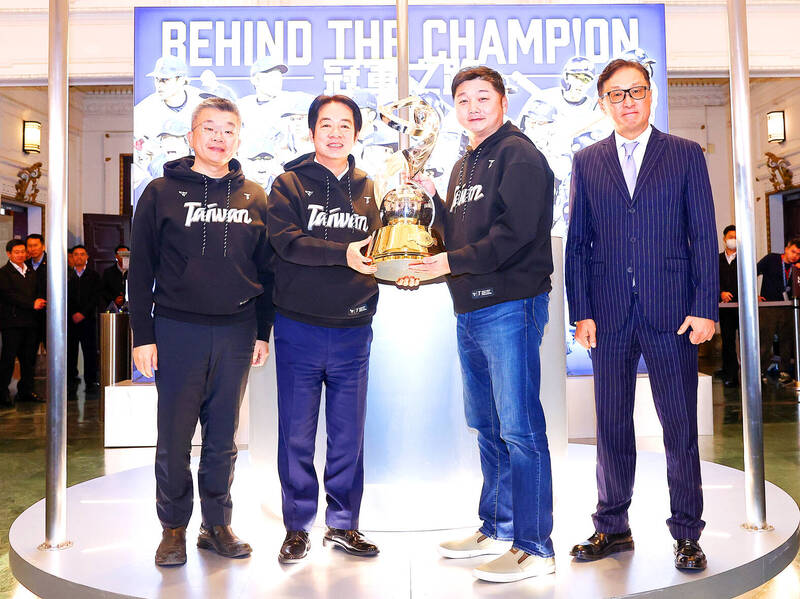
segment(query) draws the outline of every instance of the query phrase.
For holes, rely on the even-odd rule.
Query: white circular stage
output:
[[[234,487],[234,530],[255,548],[250,559],[228,560],[194,547],[193,540],[199,525],[199,504],[190,525],[187,566],[160,570],[152,562],[161,531],[155,515],[153,467],[136,468],[80,484],[68,489],[68,535],[73,547],[56,553],[36,550],[44,538],[44,501],[39,501],[19,516],[10,529],[10,562],[14,576],[28,589],[43,598],[159,598],[164,599],[286,597],[327,597],[357,599],[425,597],[463,599],[469,597],[522,596],[540,598],[590,597],[726,598],[736,596],[769,580],[793,560],[798,550],[800,511],[792,499],[779,488],[767,482],[768,519],[774,531],[751,533],[740,528],[744,519],[743,472],[703,461],[706,529],[700,542],[708,556],[708,570],[691,575],[674,569],[670,537],[665,524],[668,506],[664,455],[645,452],[639,454],[635,494],[629,515],[637,550],[594,562],[574,563],[568,554],[572,545],[592,533],[591,515],[596,501],[593,446],[570,445],[563,485],[555,491],[555,539],[557,574],[503,585],[475,581],[469,571],[487,558],[448,560],[439,557],[435,548],[441,539],[468,533],[470,529],[430,532],[374,532],[369,535],[382,549],[375,559],[359,559],[322,548],[320,528],[312,532],[313,549],[305,563],[281,566],[276,558],[284,533],[279,516],[260,507],[256,470],[250,469],[247,451],[240,454]],[[453,496],[439,500],[477,505],[477,497]],[[362,519],[362,528],[369,531],[370,522]]]

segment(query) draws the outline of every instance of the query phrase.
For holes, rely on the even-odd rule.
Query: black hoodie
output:
[[[508,301],[536,296],[551,289],[550,276],[553,270],[550,232],[552,223],[554,186],[553,174],[544,156],[516,126],[508,121],[476,148],[470,149],[454,166],[449,183],[445,206],[437,196],[436,228],[442,234],[451,272],[447,279],[456,312],[465,313]]]
[[[274,264],[275,276],[274,303],[278,312],[290,318],[309,324],[328,327],[351,327],[369,324],[377,307],[378,289],[375,277],[359,273],[347,266],[346,253],[349,244],[364,239],[380,226],[380,217],[374,196],[373,185],[364,172],[354,167],[354,159],[350,155],[348,172],[339,180],[329,169],[314,161],[315,153],[310,153],[299,157],[285,165],[286,172],[276,179],[269,194],[267,216],[271,242],[276,253]]]
[[[218,180],[192,170],[194,157],[188,156],[165,164],[164,176],[149,183],[138,202],[133,223],[130,265],[128,279],[130,313],[135,346],[156,343],[151,312],[172,319],[203,324],[231,324],[257,318],[257,339],[268,340],[274,313],[271,300],[273,278],[270,268],[272,253],[266,234],[266,197],[262,187],[245,179],[238,160],[230,160],[228,173]]]

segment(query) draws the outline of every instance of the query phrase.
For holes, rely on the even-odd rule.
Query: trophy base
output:
[[[426,256],[407,254],[380,258],[375,263],[377,270],[375,277],[385,282],[395,283],[399,278],[406,276],[412,276],[417,278],[421,281],[426,281],[435,277],[411,272],[408,267],[412,263],[418,262]]]
[[[429,280],[435,277],[413,273],[408,268],[409,264],[442,252],[442,246],[437,234],[428,231],[426,227],[408,222],[398,222],[382,227],[376,232],[366,254],[372,257],[377,268],[376,279],[388,282],[394,282],[402,276],[413,276],[422,281]]]

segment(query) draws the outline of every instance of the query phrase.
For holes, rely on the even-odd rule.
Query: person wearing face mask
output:
[[[283,174],[274,181],[268,198],[267,223],[275,253],[275,336],[279,426],[278,463],[286,535],[277,557],[282,564],[303,561],[310,547],[309,532],[316,516],[319,485],[313,462],[322,388],[324,383],[327,443],[325,479],[327,531],[322,542],[359,557],[373,557],[380,551],[358,531],[364,476],[363,449],[369,357],[372,338],[371,322],[377,306],[378,289],[374,274],[377,268],[361,252],[380,223],[372,182],[356,165],[351,153],[362,124],[361,110],[350,97],[320,95],[311,103],[307,119],[314,150],[287,163]]]
[[[765,375],[776,377],[783,383],[791,382],[793,343],[793,316],[791,308],[787,307],[765,307],[759,310],[760,345],[761,355],[761,368]],[[757,263],[757,274],[763,276],[759,300],[771,302],[792,299],[792,269],[800,260],[800,236],[789,240],[786,244],[783,253],[770,252]],[[778,336],[778,361],[773,364],[773,343],[775,334]]]
[[[720,374],[726,387],[738,387],[739,367],[736,349],[736,336],[738,328],[738,309],[732,308],[721,308],[719,321],[722,343],[722,368]],[[735,225],[729,225],[723,230],[724,251],[719,254],[719,266],[720,300],[722,304],[738,302],[738,289],[736,231]]]

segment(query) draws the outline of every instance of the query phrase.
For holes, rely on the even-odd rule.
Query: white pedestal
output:
[[[569,376],[566,381],[569,431],[569,439],[596,438],[596,417],[594,397],[594,380],[592,376]],[[638,374],[636,383],[634,417],[636,437],[662,437],[662,429],[655,410],[648,374]],[[713,435],[713,415],[712,376],[700,373],[698,383],[698,435]]]
[[[105,396],[104,447],[140,447],[155,446],[157,438],[157,393],[155,384],[135,384],[130,381],[123,381],[118,384],[105,387]],[[241,447],[248,445],[249,435],[249,388],[246,388],[240,412],[239,426],[236,437],[236,444]],[[201,445],[199,423],[192,441],[192,445]]]
[[[476,433],[465,425],[462,384],[456,345],[456,321],[449,292],[445,283],[436,283],[411,292],[382,284],[373,328],[374,336],[371,351],[364,451],[365,485],[360,518],[364,528],[386,530],[419,530],[473,526],[477,521],[477,507],[482,480]],[[554,265],[548,322],[541,347],[542,375],[540,395],[546,416],[555,487],[559,488],[567,447],[567,418],[565,398],[565,358],[562,238],[552,239]],[[263,368],[251,370],[250,381],[254,399],[251,408],[250,458],[252,466],[259,471],[264,507],[276,514],[281,514],[281,496],[277,476],[277,397],[274,359]],[[323,396],[316,441],[315,468],[321,480],[324,468],[326,441]],[[317,524],[324,518],[325,497],[321,484]]]

